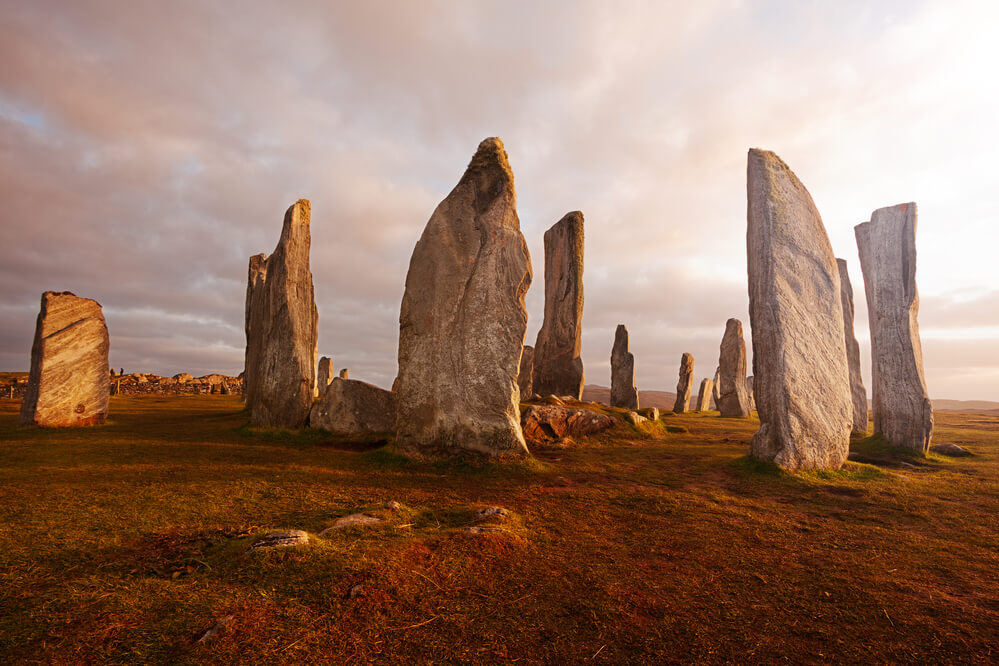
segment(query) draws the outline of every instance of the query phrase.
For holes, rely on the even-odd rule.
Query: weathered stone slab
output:
[[[954,443],[943,443],[931,446],[929,450],[939,454],[954,457],[962,457],[975,455],[968,450]]]
[[[581,398],[584,382],[584,371],[581,356],[581,322],[583,307],[583,281],[584,220],[582,212],[574,211],[567,214],[544,234],[545,260],[545,310],[543,323],[537,337],[534,356],[533,389],[540,394],[570,395],[577,400]]]
[[[789,469],[837,469],[847,460],[852,413],[838,268],[820,216],[807,190],[782,160],[772,152],[753,149],[748,154],[748,220],[747,243],[750,307],[754,360],[754,387],[761,426],[750,442],[751,455]]]
[[[502,142],[496,138],[484,139],[457,186],[434,211],[412,255],[400,315],[399,372],[396,383],[398,413],[396,442],[406,450],[423,453],[476,453],[493,457],[527,454],[520,423],[518,378],[527,320],[524,298],[532,278],[529,251],[520,230],[513,177]]]
[[[548,405],[532,406],[526,408],[522,416],[522,426],[525,438],[535,441],[542,441],[570,436],[585,436],[613,427],[615,421],[613,417],[584,409],[574,409]]]
[[[849,275],[847,263],[845,259],[836,259],[840,278],[841,292],[841,300],[844,318],[844,336],[849,374],[853,418],[852,423],[852,432],[860,434],[866,433],[868,422],[868,404],[866,390],[863,384],[859,343],[855,336],[854,321],[855,312],[853,288]]]
[[[748,389],[746,385],[746,351],[741,321],[731,317],[726,323],[726,328],[720,346],[719,364],[716,387],[718,408],[722,417],[746,417],[750,415]]]
[[[332,360],[328,357],[324,356],[319,359],[317,372],[316,391],[316,397],[321,396],[333,379],[333,365]]]
[[[683,353],[681,359],[679,371],[679,379],[677,387],[675,404],[673,409],[674,413],[683,413],[688,412],[692,389],[694,362],[693,356],[688,353]]]
[[[925,382],[920,338],[917,320],[919,301],[915,278],[916,264],[915,236],[917,223],[917,212],[915,202],[875,210],[870,221],[856,226],[855,230],[865,284],[872,346],[872,382],[874,430],[881,433],[891,445],[925,453],[930,446],[933,428],[933,412]]]
[[[384,519],[364,513],[355,513],[337,519],[333,525],[320,532],[321,536],[326,535],[332,532],[352,527],[365,527],[375,525],[384,522]]]
[[[522,353],[518,377],[518,383],[521,401],[530,400],[534,394],[533,385],[533,376],[534,366],[533,362],[534,356],[534,347],[525,345]]]
[[[396,409],[394,396],[391,392],[376,386],[356,380],[335,378],[328,386],[311,410],[309,422],[311,427],[324,429],[337,434],[354,435],[391,432],[395,430]]]
[[[714,383],[712,379],[704,378],[700,384],[697,402],[697,411],[709,411]]]
[[[297,427],[305,426],[314,397],[317,360],[318,319],[309,260],[311,240],[310,227],[311,206],[307,200],[301,199],[289,208],[285,216],[280,240],[271,256],[259,255],[250,258],[246,306],[246,349],[244,387],[244,398],[250,413],[250,424],[256,426]]]
[[[619,324],[616,330],[614,343],[611,355],[611,406],[635,410],[639,408],[638,394],[634,379],[635,367],[634,355],[630,352],[629,336],[626,328],[623,324]]]
[[[54,427],[81,426],[105,423],[111,390],[108,361],[109,335],[100,304],[92,299],[80,298],[69,292],[43,292],[32,346],[29,378],[20,411],[20,424]]]
[[[265,535],[253,543],[246,552],[250,552],[261,549],[283,548],[303,546],[309,544],[309,536],[307,532],[300,530],[290,530],[283,532],[276,532]]]

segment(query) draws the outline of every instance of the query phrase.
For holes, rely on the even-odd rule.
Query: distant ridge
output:
[[[672,392],[653,390],[639,390],[639,404],[640,408],[651,407],[656,407],[660,409],[672,410],[675,404],[676,394]],[[582,394],[582,401],[593,401],[605,404],[610,404],[610,388],[597,385],[585,385]]]

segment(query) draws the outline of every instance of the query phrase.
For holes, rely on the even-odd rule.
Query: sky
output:
[[[926,381],[932,398],[999,400],[999,290],[995,285],[999,211],[994,160],[999,141],[999,40],[993,39],[999,6],[991,2],[857,2],[700,0],[696,2],[345,1],[207,2],[0,0],[0,370],[27,370],[40,296],[44,290],[69,290],[102,303],[111,338],[110,363],[129,372],[238,374],[243,368],[245,292],[248,256],[275,249],[285,209],[300,197],[312,200],[312,268],[320,320],[319,352],[355,378],[388,387],[396,374],[399,311],[410,254],[434,208],[457,183],[480,140],[497,135],[504,141],[515,176],[521,227],[530,248],[535,278],[528,295],[528,344],[533,344],[543,316],[543,232],[570,210],[585,214],[583,357],[587,383],[609,385],[609,356],[616,324],[628,325],[639,389],[675,389],[681,353],[694,354],[696,380],[713,375],[726,319],[741,318],[751,350],[746,273],[746,153],[751,146],[775,151],[795,172],[816,200],[836,255],[847,260],[854,285],[865,381],[870,390],[868,315],[853,229],[879,207],[918,202],[917,277]]]

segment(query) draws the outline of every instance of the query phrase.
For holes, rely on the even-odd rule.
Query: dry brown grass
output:
[[[965,459],[901,459],[871,440],[856,444],[876,465],[851,463],[835,474],[788,474],[745,457],[755,422],[708,415],[666,416],[658,427],[621,426],[568,449],[539,449],[536,461],[506,465],[413,462],[385,448],[374,449],[315,433],[249,432],[237,397],[203,396],[164,398],[114,398],[110,425],[67,432],[17,427],[17,402],[0,399],[0,654],[6,662],[96,662],[217,663],[296,662],[643,663],[673,661],[760,663],[845,662],[985,663],[997,660],[999,619],[999,417],[939,414],[936,440],[960,443],[979,455]],[[254,534],[292,527],[313,535],[312,545],[296,551],[244,553]],[[496,503],[514,511],[505,534],[468,535],[475,509]],[[317,536],[337,517],[365,509],[388,519],[379,526]],[[234,616],[219,636],[200,646],[194,641],[219,618]],[[382,507],[391,499],[405,505],[396,515]]]

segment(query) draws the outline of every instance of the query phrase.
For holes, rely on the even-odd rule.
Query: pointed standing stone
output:
[[[309,260],[311,242],[309,201],[301,199],[286,211],[280,240],[271,256],[259,255],[250,258],[247,295],[246,334],[245,402],[250,412],[250,424],[255,426],[300,427],[305,425],[314,399],[317,361],[318,319]]]
[[[714,383],[712,379],[704,378],[700,385],[697,401],[697,411],[703,412],[710,410],[711,395],[713,391],[713,387]]]
[[[719,409],[720,397],[719,389],[720,385],[720,366],[718,366],[715,373],[712,384],[711,403],[713,409]]]
[[[316,387],[317,385],[316,396],[321,396],[329,385],[333,378],[333,368],[332,359],[324,356],[319,360]]]
[[[752,456],[789,469],[838,469],[848,457],[852,412],[838,268],[824,226],[810,194],[785,163],[774,153],[755,149],[749,151],[747,174],[748,212],[747,248],[750,306],[754,359],[754,385],[761,426],[749,444]]]
[[[688,353],[683,353],[681,358],[674,410],[673,408],[674,413],[683,413],[688,412],[692,389],[692,378],[694,367],[694,360],[692,355]]]
[[[106,420],[111,389],[108,371],[109,336],[100,304],[93,300],[78,297],[70,292],[43,292],[32,346],[29,378],[20,411],[20,424],[59,427],[101,424]]]
[[[524,298],[532,278],[528,248],[520,230],[513,176],[502,142],[496,138],[484,139],[456,188],[436,208],[412,254],[400,314],[399,373],[395,383],[397,406],[397,443],[405,449],[423,453],[472,452],[495,457],[528,453],[520,425],[518,374],[527,322]]]
[[[339,372],[338,377],[341,379],[348,379],[349,377],[349,372],[348,368],[342,368]]]
[[[518,383],[521,400],[529,400],[534,395],[533,386],[533,374],[534,366],[533,362],[534,356],[534,347],[525,344],[522,353],[518,378]]]
[[[859,434],[866,433],[868,421],[868,406],[866,392],[862,378],[860,352],[859,344],[855,336],[854,327],[854,318],[855,312],[853,290],[849,276],[847,262],[843,259],[836,259],[840,277],[841,289],[841,300],[844,317],[844,337],[846,349],[853,411],[852,432]]]
[[[619,324],[616,330],[614,343],[611,355],[611,406],[635,410],[639,409],[638,394],[635,384],[634,373],[634,355],[630,353],[629,334],[624,324]]]
[[[544,234],[545,258],[545,311],[543,323],[537,337],[534,357],[533,390],[542,395],[570,396],[577,400],[581,398],[584,381],[584,372],[581,356],[581,321],[583,306],[583,281],[584,220],[582,212],[574,211],[567,214]]]
[[[719,367],[716,384],[717,402],[720,415],[724,417],[746,417],[750,415],[748,391],[746,384],[746,351],[741,322],[737,319],[731,317],[726,323],[726,328],[720,346]]]
[[[870,221],[856,226],[855,230],[867,297],[872,347],[872,378],[874,430],[881,433],[889,444],[925,454],[930,446],[933,428],[933,413],[924,377],[921,344],[917,320],[919,301],[915,278],[916,264],[915,236],[917,223],[916,203],[909,203],[875,210]]]

